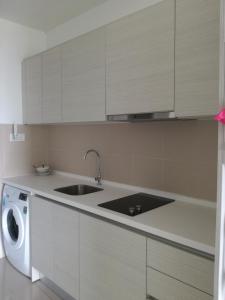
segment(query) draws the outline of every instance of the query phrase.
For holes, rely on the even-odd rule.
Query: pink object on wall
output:
[[[225,125],[225,108],[223,109],[215,116],[215,121],[216,119],[219,123],[220,122]]]

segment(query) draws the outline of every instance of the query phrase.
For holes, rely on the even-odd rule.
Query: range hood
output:
[[[107,118],[108,121],[117,122],[145,122],[149,121],[166,120],[176,119],[176,117],[175,112],[157,112],[155,113],[148,113],[134,114],[130,114],[112,115],[108,115]]]

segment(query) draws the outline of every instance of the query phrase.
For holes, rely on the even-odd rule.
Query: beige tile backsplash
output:
[[[7,125],[0,125],[0,177],[8,177],[22,175],[31,173],[33,170],[31,165],[44,161],[48,161],[48,131],[47,127],[41,126],[19,126],[19,132],[25,133],[26,137],[25,142],[10,142],[9,137],[12,127],[13,126]]]
[[[173,121],[169,122],[162,122],[127,124],[76,125],[34,126],[19,126],[19,131],[26,133],[26,142],[9,143],[10,125],[0,125],[0,177],[23,175],[32,172],[32,165],[37,163],[48,162],[56,169],[68,172],[72,172],[83,175],[94,176],[96,168],[96,159],[91,154],[85,162],[82,157],[87,149],[92,148],[99,150],[102,156],[102,166],[103,178],[112,181],[167,191],[212,201],[216,201],[217,150],[217,124],[212,121]]]
[[[64,171],[77,173],[83,175],[94,176],[96,167],[95,158],[90,155],[86,162],[82,158],[87,149],[92,148],[99,150],[102,156],[102,166],[104,179],[134,185],[167,191],[212,201],[216,201],[217,153],[217,124],[213,121],[171,121],[169,122],[139,123],[133,124],[77,125],[50,126],[48,129],[49,139],[49,152],[48,150],[49,161],[53,168]]]

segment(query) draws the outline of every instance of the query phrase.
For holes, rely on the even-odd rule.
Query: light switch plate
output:
[[[14,134],[11,133],[10,136],[10,142],[24,142],[25,140],[25,134],[23,133],[18,133],[15,137]]]

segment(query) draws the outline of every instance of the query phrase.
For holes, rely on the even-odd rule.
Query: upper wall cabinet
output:
[[[43,54],[43,123],[57,123],[61,121],[62,100],[61,75],[61,50],[60,46],[55,48],[48,51]]]
[[[28,124],[49,123],[63,123],[105,121],[107,115],[116,115],[175,111],[176,116],[180,118],[211,116],[217,113],[219,106],[219,59],[220,29],[220,0],[164,0],[101,28],[78,37],[44,53],[25,60],[23,64],[23,102],[24,122]]]
[[[166,0],[130,16],[124,18],[111,24],[107,27],[107,96],[106,109],[107,115],[118,114],[136,113],[170,111],[174,111],[174,54],[175,10],[175,0]]]
[[[25,124],[37,124],[42,123],[42,59],[41,55],[39,55],[26,59],[23,63],[22,69],[23,75],[22,73],[23,81],[23,119]]]
[[[105,121],[105,29],[103,28],[84,35],[55,48],[34,57],[29,58],[23,62],[23,103],[24,123],[28,124],[49,123],[93,121]]]
[[[105,29],[102,28],[81,36],[67,43],[62,46],[62,72],[63,94],[63,121],[66,122],[93,121],[105,121]]]
[[[25,124],[54,123],[57,123],[61,121],[61,112],[62,108],[61,93],[61,48],[57,47],[41,54],[27,59],[23,62],[23,116]]]
[[[176,55],[176,80],[175,101],[176,105],[175,110],[177,116],[181,117],[214,115],[218,111],[219,101],[219,29],[220,19],[219,14],[220,0],[177,0],[176,3]]]

